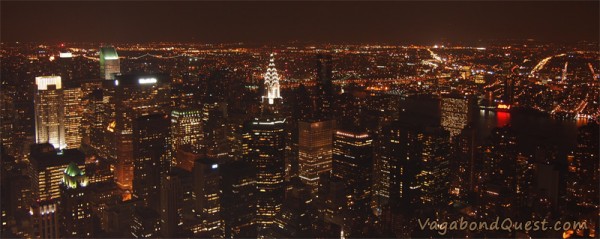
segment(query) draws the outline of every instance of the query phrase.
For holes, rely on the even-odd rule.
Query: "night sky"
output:
[[[449,1],[439,2],[189,2],[67,2],[9,2],[1,1],[1,38],[2,42],[15,41],[38,41],[61,42],[83,41],[104,42],[138,42],[171,41],[216,43],[222,42],[273,43],[293,41],[343,43],[436,43],[443,40],[455,42],[471,42],[494,39],[532,39],[557,42],[574,42],[582,40],[597,41],[599,36],[599,1],[575,2],[453,2]]]

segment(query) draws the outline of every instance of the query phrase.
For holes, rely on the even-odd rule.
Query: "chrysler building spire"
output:
[[[270,60],[267,71],[264,76],[265,95],[263,97],[263,102],[268,99],[268,104],[273,104],[276,99],[281,99],[280,92],[280,87],[279,82],[280,78],[275,67],[274,59],[274,55],[272,52],[270,55]]]

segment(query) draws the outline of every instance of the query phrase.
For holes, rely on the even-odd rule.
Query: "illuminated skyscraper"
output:
[[[228,129],[226,124],[227,110],[227,105],[223,102],[219,103],[215,102],[208,102],[203,105],[202,115],[203,113],[202,122],[203,122],[202,129],[203,134],[202,145],[203,150],[208,158],[215,160],[220,163],[226,162],[229,158],[229,145],[227,137],[227,131]]]
[[[344,230],[346,235],[357,236],[363,235],[361,231],[365,223],[366,215],[372,214],[370,205],[371,199],[371,176],[373,172],[373,151],[372,138],[366,131],[356,130],[337,130],[334,135],[333,161],[332,176],[339,178],[341,182],[345,184],[345,195],[346,201],[344,207]]]
[[[83,108],[82,101],[83,93],[80,86],[70,86],[67,84],[63,90],[64,100],[65,134],[66,148],[79,148],[81,144],[82,137],[81,130],[81,125],[83,114]]]
[[[451,139],[455,136],[460,134],[462,129],[471,122],[470,113],[471,115],[471,99],[463,96],[444,96],[441,100],[441,124],[445,129],[449,131]]]
[[[184,145],[189,145],[191,152],[189,153],[199,153],[201,144],[203,138],[202,123],[202,112],[199,110],[173,110],[171,113],[171,131],[169,152],[171,159],[171,165],[175,166],[179,164],[176,159],[178,150]]]
[[[284,196],[285,190],[284,184],[285,164],[285,119],[259,118],[247,123],[243,144],[247,145],[245,156],[246,160],[256,168],[256,202],[256,222],[259,227],[266,227],[274,222],[275,215],[280,211]]]
[[[34,201],[39,201],[50,200],[60,198],[60,187],[63,177],[64,171],[71,162],[74,162],[78,165],[83,166],[84,162],[84,154],[78,150],[74,149],[67,149],[60,152],[51,145],[52,144],[45,144],[40,144],[32,145],[31,150],[31,169],[32,189]]]
[[[59,153],[51,144],[46,143],[44,144],[36,144],[31,146],[30,173],[33,200],[30,211],[33,216],[34,236],[44,238],[57,238],[60,233],[59,199],[62,203],[61,187],[65,172],[69,164],[73,163],[79,166],[84,166],[84,154],[76,149],[66,149]]]
[[[286,134],[285,130],[286,120],[279,115],[279,109],[281,102],[281,98],[279,94],[279,78],[274,65],[273,55],[271,55],[271,60],[265,78],[265,93],[263,97],[262,108],[262,115],[250,121],[246,122],[242,143],[244,149],[243,156],[256,170],[256,216],[255,221],[260,230],[274,224],[275,216],[280,210],[283,202],[285,190],[284,184],[285,168],[285,142]]]
[[[203,237],[224,237],[225,229],[225,225],[222,216],[221,197],[222,199],[221,181],[221,177],[218,163],[212,159],[202,158],[197,161],[194,165],[193,174],[196,199],[196,213],[200,221],[199,225],[194,230],[194,234]]]
[[[61,149],[66,147],[65,135],[64,98],[61,77],[59,76],[41,76],[36,78],[36,82],[37,88],[34,99],[35,115],[36,137],[36,143],[50,143],[56,148]]]
[[[437,181],[438,176],[437,161],[444,155],[437,151],[437,141],[439,136],[435,134],[435,128],[432,128],[401,121],[396,121],[383,128],[377,147],[382,151],[375,157],[373,177],[373,196],[374,202],[378,210],[383,208],[387,205],[393,208],[399,206],[408,205],[408,203],[421,202],[421,197],[424,192],[437,195],[433,190],[443,186],[432,185],[430,180]],[[445,138],[440,137],[439,140],[445,140]],[[447,166],[447,162],[443,165]]]
[[[322,120],[324,121],[312,120],[314,121],[299,122],[299,176],[305,184],[312,188],[313,193],[316,193],[318,185],[319,174],[331,171],[332,165],[333,132],[334,124],[333,120]]]
[[[113,156],[116,163],[115,172],[115,177],[117,184],[120,188],[131,192],[134,173],[133,129],[132,127],[134,120],[141,116],[153,114],[167,114],[170,110],[170,102],[169,79],[166,75],[154,74],[133,74],[129,75],[118,75],[114,81],[114,90],[112,91],[111,104],[115,104],[113,117],[108,124],[106,133],[114,139],[107,141],[111,143],[109,147],[111,151],[114,151]],[[127,198],[128,194],[123,196]]]
[[[333,164],[332,175],[339,178],[346,184],[353,201],[362,201],[369,199],[371,191],[371,179],[368,175],[372,175],[373,165],[373,151],[372,138],[367,132],[363,132],[351,130],[337,130],[334,135]]]
[[[60,187],[61,197],[59,211],[61,223],[62,236],[66,238],[76,237],[79,238],[93,236],[92,211],[91,193],[88,186],[89,182],[88,176],[72,161],[64,171],[61,188]]]
[[[419,191],[419,203],[423,205],[432,206],[438,206],[448,203],[448,196],[450,161],[448,157],[450,153],[449,137],[449,133],[440,127],[426,127],[418,130],[419,145],[415,145],[419,149],[418,166],[418,172],[415,178],[416,186]]]
[[[267,71],[264,76],[264,82],[265,94],[262,98],[264,103],[266,100],[270,105],[274,104],[276,99],[281,99],[280,92],[280,78],[276,68],[275,69],[274,54],[270,54],[270,61],[268,66]]]
[[[115,79],[115,75],[120,73],[120,61],[117,52],[115,48],[111,46],[105,46],[101,47],[99,55],[100,55],[100,74],[103,79],[107,80],[111,80]]]

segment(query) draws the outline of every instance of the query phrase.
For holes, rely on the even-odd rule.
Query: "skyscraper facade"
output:
[[[274,222],[275,215],[280,211],[284,196],[285,190],[284,184],[285,164],[285,119],[258,118],[246,124],[246,132],[244,139],[247,149],[245,153],[246,160],[256,168],[256,222],[259,227],[266,227]]]
[[[170,122],[169,115],[165,114],[149,114],[151,115],[142,116],[136,119],[133,123],[133,154],[134,160],[133,189],[134,197],[141,199],[145,206],[152,208],[158,212],[159,208],[158,199],[160,195],[160,185],[161,179],[168,171],[168,163],[166,159],[167,143],[170,132],[169,131]]]
[[[452,138],[460,134],[462,129],[471,122],[470,118],[471,110],[471,100],[463,96],[443,96],[441,100],[441,124],[444,128],[450,132],[450,137]]]
[[[224,237],[225,230],[225,226],[222,215],[222,198],[220,166],[216,161],[206,158],[202,158],[197,161],[194,166],[193,172],[196,200],[196,213],[200,221],[194,231],[195,234],[202,237]]]
[[[336,130],[334,136],[333,159],[332,175],[341,179],[347,186],[354,201],[357,201],[369,199],[371,192],[371,178],[364,176],[372,174],[373,156],[372,139],[368,132],[352,130]]]
[[[178,150],[180,150],[182,145],[189,145],[192,152],[189,153],[199,153],[203,137],[202,126],[202,111],[198,110],[173,110],[171,113],[171,130],[169,151],[169,155],[171,158],[171,165],[174,166],[181,164],[176,159]]]
[[[65,132],[64,99],[62,83],[60,76],[41,76],[35,78],[37,87],[34,100],[35,114],[35,121],[36,143],[50,143],[56,148],[62,149],[66,147]]]
[[[317,120],[311,121],[299,121],[299,175],[303,182],[310,186],[315,193],[318,185],[319,174],[331,171],[332,167],[333,130],[334,126],[334,122],[331,120],[325,120],[321,121]]]
[[[114,153],[112,154],[116,162],[115,173],[115,178],[118,186],[122,189],[130,192],[133,188],[134,167],[133,134],[132,126],[136,118],[146,115],[155,114],[167,114],[170,110],[170,93],[169,88],[170,84],[169,79],[166,75],[154,74],[133,74],[129,75],[118,75],[114,81],[114,90],[110,91],[113,95],[110,99],[114,106],[114,110],[107,128],[107,134],[114,139],[109,141],[110,145],[109,147]],[[127,192],[123,197],[128,198]]]
[[[81,126],[83,115],[83,110],[84,110],[82,102],[83,93],[81,87],[74,85],[66,84],[63,92],[64,102],[64,106],[65,138],[66,148],[79,148],[81,144],[82,137],[81,130]]]

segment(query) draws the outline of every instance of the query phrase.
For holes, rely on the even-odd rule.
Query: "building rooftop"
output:
[[[72,162],[78,165],[83,165],[85,161],[85,154],[77,149],[64,149],[59,151],[55,149],[52,145],[48,143],[43,144],[36,144],[31,146],[31,163],[37,167],[35,168],[41,169],[43,168],[70,164]]]
[[[100,58],[104,60],[114,60],[118,59],[118,55],[116,50],[114,47],[110,46],[100,47]]]

